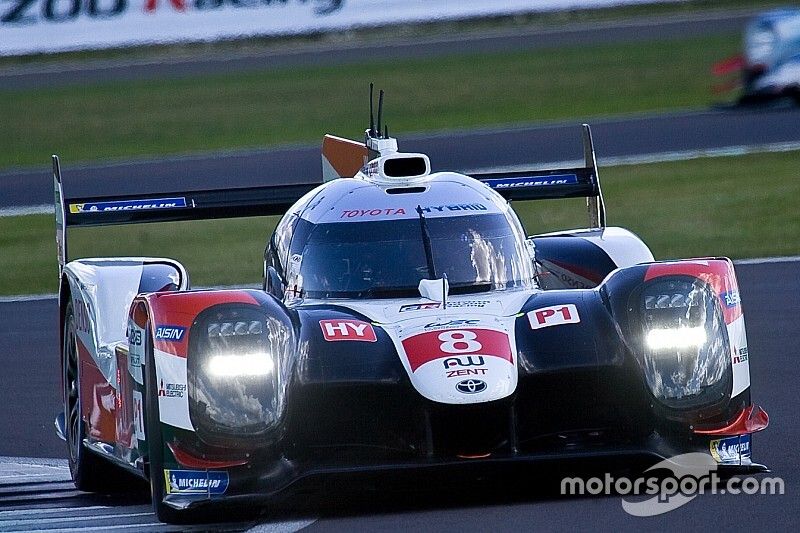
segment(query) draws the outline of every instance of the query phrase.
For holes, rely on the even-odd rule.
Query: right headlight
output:
[[[202,313],[192,325],[188,365],[190,418],[200,437],[211,444],[223,445],[232,440],[262,435],[276,425],[282,411],[285,385],[281,372],[282,361],[286,361],[286,352],[289,348],[291,333],[283,322],[267,315],[259,307],[236,304],[216,306]]]
[[[641,326],[640,355],[646,381],[651,392],[660,402],[671,408],[694,408],[711,404],[727,396],[730,391],[730,351],[727,331],[717,296],[706,283],[691,277],[683,276],[674,276],[666,278],[660,278],[647,284],[639,295],[639,306],[632,306]]]

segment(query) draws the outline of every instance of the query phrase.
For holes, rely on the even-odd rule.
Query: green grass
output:
[[[787,152],[600,169],[610,225],[627,227],[647,242],[658,259],[716,255],[738,258],[800,254],[800,152]],[[195,285],[260,283],[264,245],[276,222],[276,218],[261,218],[80,229],[71,232],[69,243],[72,257],[115,255],[142,255],[174,257],[186,266]],[[53,222],[50,216],[0,217],[0,294],[55,292],[57,281]],[[518,202],[515,206],[529,234],[586,225],[585,207],[571,201]]]
[[[650,247],[657,259],[681,258],[703,256],[727,256],[733,258],[800,255],[800,151],[718,158],[706,158],[679,162],[615,167],[599,170],[607,211],[608,225],[625,227],[638,234]],[[515,206],[531,234],[585,224],[585,207],[576,205],[567,213],[560,206],[529,202],[523,207]]]
[[[545,49],[512,53],[465,55],[330,67],[298,68],[182,79],[111,83],[20,91],[0,91],[0,168],[47,165],[50,153],[59,153],[65,165],[87,161],[272,145],[279,143],[318,141],[326,131],[357,138],[366,126],[366,93],[369,80],[387,90],[385,117],[393,133],[512,124],[564,118],[587,119],[594,116],[704,106],[712,99],[710,64],[739,50],[739,34],[724,34],[692,39]]]

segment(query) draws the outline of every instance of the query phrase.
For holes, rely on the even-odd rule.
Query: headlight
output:
[[[676,328],[652,329],[647,332],[646,343],[648,348],[654,352],[672,352],[678,350],[693,348],[701,348],[707,341],[707,336],[704,327],[678,327]]]
[[[706,283],[690,277],[676,276],[656,280],[647,284],[638,297],[639,305],[632,308],[642,326],[640,347],[642,364],[649,389],[660,402],[672,408],[692,408],[713,403],[726,395],[730,386],[730,351],[726,328],[717,296]]]
[[[232,440],[244,437],[262,435],[276,424],[282,411],[284,380],[280,369],[290,347],[291,332],[289,326],[280,320],[269,316],[260,307],[235,304],[224,304],[209,309],[200,314],[192,326],[188,360],[190,409],[191,420],[201,438],[212,444],[229,445]]]
[[[270,355],[262,352],[263,353],[227,354],[217,354],[210,357],[206,366],[206,371],[210,376],[218,378],[225,378],[241,376],[266,376],[273,372],[274,367],[274,363]]]

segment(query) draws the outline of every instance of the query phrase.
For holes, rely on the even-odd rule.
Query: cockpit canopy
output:
[[[429,182],[402,193],[354,179],[337,180],[323,186],[324,191],[307,199],[305,205],[292,209],[277,228],[270,246],[287,295],[315,299],[346,298],[386,298],[419,296],[418,287],[420,280],[447,277],[451,295],[534,287],[533,250],[529,246],[519,221],[504,199],[477,181],[457,174],[433,175]]]

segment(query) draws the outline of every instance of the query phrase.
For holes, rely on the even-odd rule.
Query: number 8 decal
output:
[[[507,333],[491,329],[473,328],[469,329],[427,331],[415,334],[402,340],[403,349],[407,358],[412,372],[421,366],[434,360],[456,356],[469,355],[478,355],[503,359],[513,364],[512,351]]]
[[[481,343],[475,340],[477,337],[476,333],[469,331],[455,330],[453,331],[445,331],[439,334],[438,338],[442,343],[440,347],[441,351],[446,353],[455,354],[470,353],[478,351],[482,349]]]

